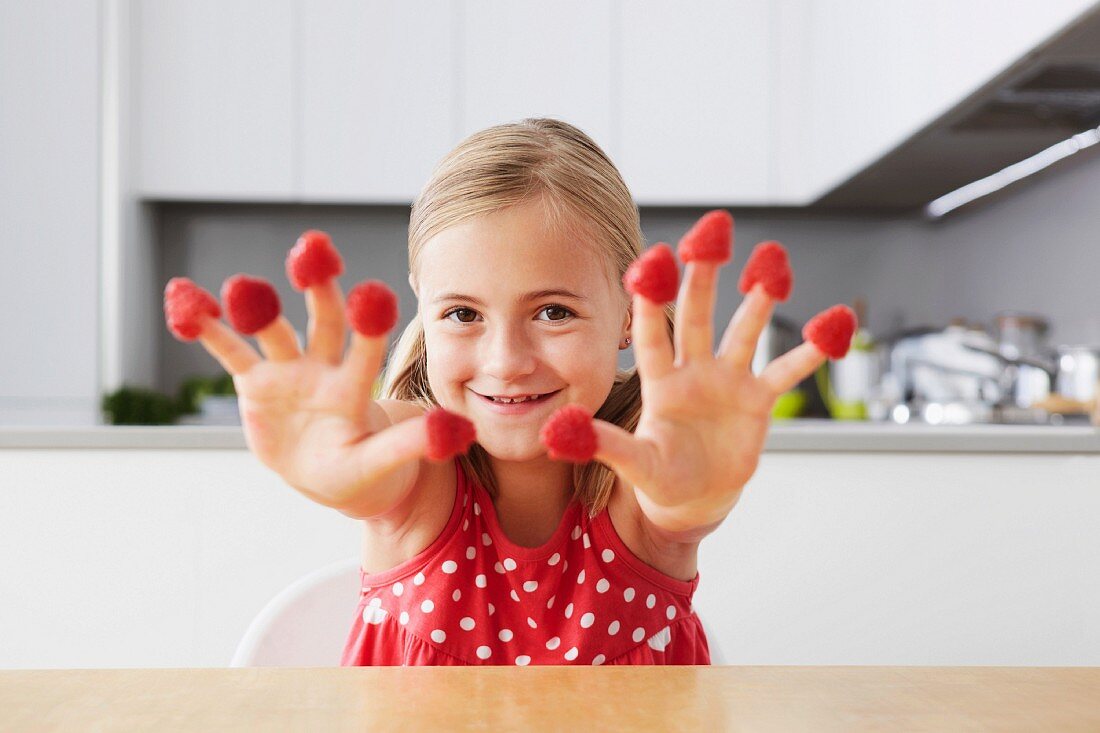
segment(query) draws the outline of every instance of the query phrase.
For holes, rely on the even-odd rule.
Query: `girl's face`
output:
[[[474,421],[479,442],[491,456],[504,460],[527,461],[545,454],[537,433],[550,414],[566,404],[577,403],[594,414],[607,398],[614,380],[619,345],[629,332],[628,302],[593,245],[552,230],[538,200],[475,218],[440,232],[425,244],[419,261],[418,286],[419,313],[425,332],[429,385],[441,405]],[[540,396],[535,401],[510,405],[493,402],[492,397]]]

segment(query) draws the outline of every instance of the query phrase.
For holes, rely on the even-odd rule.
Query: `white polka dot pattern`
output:
[[[441,652],[470,664],[553,664],[692,663],[677,662],[678,654],[692,654],[701,631],[690,604],[694,584],[669,578],[654,582],[661,574],[623,549],[605,512],[591,520],[577,503],[570,504],[558,530],[542,548],[526,548],[510,543],[500,528],[493,503],[479,486],[455,505],[449,527],[415,565],[405,570],[363,576],[361,608],[348,648],[361,644],[365,653],[394,655],[389,661],[369,662],[400,665],[431,663]],[[368,641],[380,636],[388,642]]]

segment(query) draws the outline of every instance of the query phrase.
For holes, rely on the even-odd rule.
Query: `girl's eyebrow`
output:
[[[561,297],[570,298],[584,302],[589,301],[586,297],[564,289],[545,289],[528,293],[520,297],[521,302],[541,299],[551,297]],[[475,297],[455,292],[448,292],[440,295],[434,299],[433,303],[437,303],[449,300],[465,300],[480,306],[484,306],[484,302]]]

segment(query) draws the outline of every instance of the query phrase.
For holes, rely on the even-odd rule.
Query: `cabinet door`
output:
[[[455,144],[458,130],[455,79],[455,41],[457,6],[454,0],[426,5],[388,0],[322,0],[302,4],[302,36],[301,197],[313,201],[345,201],[407,204],[414,200],[436,163]]]
[[[761,204],[770,202],[769,164],[772,145],[771,55],[769,12],[767,0],[710,0],[688,3],[663,0],[617,3],[617,116],[622,133],[616,151],[620,168],[636,199],[642,204],[703,205]]]
[[[784,95],[780,108],[781,137],[790,144],[779,153],[778,182],[781,192],[808,204],[897,146],[1031,50],[1089,6],[1089,0],[1032,0],[1006,5],[995,0],[893,0],[887,3],[868,3],[855,0],[791,0],[779,10],[780,62],[777,86]]]
[[[295,118],[293,25],[295,0],[158,0],[138,3],[135,8],[136,88],[139,189],[146,198],[257,200],[291,198],[294,188]]]
[[[557,117],[584,130],[606,152],[613,146],[612,105],[612,0],[561,0],[551,3],[517,2],[506,0],[463,0],[460,27],[460,137],[492,125],[537,116]]]

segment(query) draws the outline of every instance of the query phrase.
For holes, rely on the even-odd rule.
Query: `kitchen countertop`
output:
[[[0,726],[6,729],[99,730],[209,730],[213,729],[420,730],[781,730],[1096,730],[1100,722],[1100,670],[1087,668],[956,667],[741,667],[737,666],[601,667],[566,665],[524,668],[501,666],[438,667],[59,670],[0,671]]]
[[[1081,426],[976,425],[957,427],[815,420],[788,420],[773,422],[765,450],[775,452],[885,452],[1012,453],[1100,453],[1100,428]],[[42,427],[0,426],[0,449],[70,448],[79,449],[248,449],[240,426],[193,426],[124,426]]]

